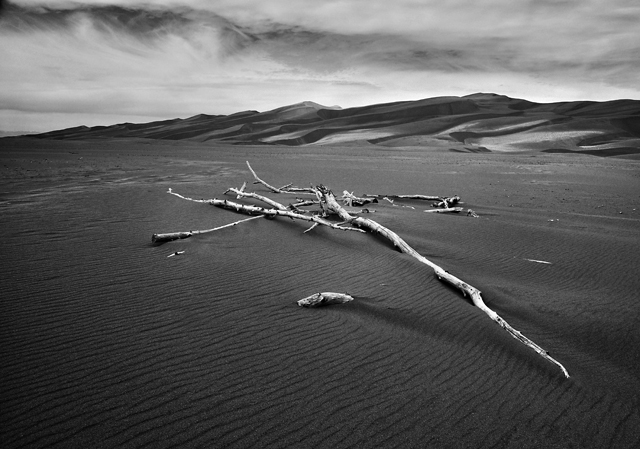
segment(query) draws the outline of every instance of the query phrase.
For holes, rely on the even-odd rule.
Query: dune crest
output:
[[[140,138],[176,140],[230,144],[253,144],[298,146],[311,144],[326,145],[348,142],[356,142],[385,146],[426,146],[466,152],[521,152],[525,151],[576,152],[605,156],[640,154],[640,100],[619,100],[603,102],[583,101],[542,104],[495,94],[478,93],[462,97],[440,97],[411,101],[405,101],[342,109],[338,106],[327,107],[311,101],[305,101],[264,112],[244,111],[229,115],[198,115],[185,119],[176,119],[139,124],[126,123],[109,126],[86,127],[82,126],[33,135],[38,138],[63,139]]]

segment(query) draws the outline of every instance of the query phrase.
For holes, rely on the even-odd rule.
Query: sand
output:
[[[327,107],[311,102],[303,102],[263,112],[245,111],[229,115],[199,115],[185,119],[178,118],[147,123],[123,123],[107,126],[81,126],[39,134],[38,138],[70,140],[102,139],[109,138],[179,140],[225,144],[259,145],[272,144],[295,146],[314,144],[321,145],[381,145],[389,147],[421,146],[433,149],[440,148],[461,152],[527,152],[535,149],[554,153],[571,152],[608,157],[640,160],[640,100],[618,100],[602,102],[579,101],[552,103],[535,103],[498,94],[479,93],[460,97],[440,97],[376,104],[351,108]]]
[[[208,145],[176,141],[124,140],[67,141],[0,139],[0,208],[2,220],[1,370],[0,445],[5,448],[72,447],[202,447],[215,448],[280,447],[625,448],[640,447],[640,317],[638,267],[640,255],[640,161],[560,153],[461,153],[417,147],[384,147],[369,145],[296,147]],[[481,290],[488,305],[566,366],[572,377],[567,380],[557,368],[518,343],[458,293],[439,282],[427,268],[373,236],[319,228],[304,234],[309,225],[285,219],[252,221],[209,234],[153,246],[152,233],[208,229],[244,218],[240,215],[166,194],[168,189],[194,198],[213,198],[251,178],[244,161],[248,160],[264,180],[276,185],[322,183],[339,192],[395,194],[458,195],[481,218],[423,213],[423,201],[403,201],[416,209],[377,204],[371,217],[398,233],[419,252]],[[295,301],[319,291],[349,292],[354,302],[318,309],[299,308]]]

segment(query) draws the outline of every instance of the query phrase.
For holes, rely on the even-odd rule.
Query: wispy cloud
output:
[[[629,0],[544,1],[398,0],[392,2],[372,0],[284,0],[146,1],[142,3],[121,0],[80,2],[23,0],[6,3],[0,21],[0,126],[44,130],[64,124],[104,124],[107,117],[133,121],[207,113],[229,113],[249,108],[262,110],[304,100],[347,106],[441,95],[463,95],[478,91],[490,91],[542,101],[581,99],[639,98],[640,42],[637,25],[640,21],[640,6]],[[47,113],[56,121],[41,123]],[[28,123],[35,116],[40,123]]]

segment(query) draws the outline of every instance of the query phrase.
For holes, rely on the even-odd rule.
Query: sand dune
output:
[[[602,156],[623,156],[634,159],[640,152],[640,101],[620,100],[605,102],[571,102],[540,104],[493,94],[474,94],[463,97],[441,97],[349,108],[327,107],[311,102],[304,102],[264,112],[246,111],[226,116],[199,115],[186,119],[177,119],[141,124],[122,124],[89,128],[79,127],[41,134],[35,137],[60,139],[135,138],[162,139],[231,144],[324,145],[342,142],[358,142],[392,147],[422,145],[427,142],[438,147],[445,146],[454,151],[481,152],[522,152],[526,151],[577,152]]]
[[[443,147],[348,145],[302,146],[213,145],[186,140],[114,139],[71,140],[0,138],[0,205],[3,227],[0,371],[2,396],[0,442],[6,448],[73,447],[329,447],[634,448],[640,446],[640,344],[637,265],[640,252],[637,161],[574,154],[458,153]],[[168,188],[194,198],[220,197],[227,188],[251,181],[247,158],[263,178],[277,185],[323,183],[338,192],[458,194],[481,218],[425,214],[421,201],[404,201],[415,210],[380,202],[371,217],[398,233],[419,252],[481,290],[487,304],[562,362],[573,376],[566,380],[558,369],[515,341],[460,295],[436,280],[428,269],[373,236],[318,228],[305,234],[308,224],[284,219],[251,221],[225,230],[160,245],[150,243],[152,233],[213,228],[245,217],[166,194]],[[299,309],[297,299],[326,290],[352,293],[354,302],[322,309]],[[284,195],[278,200],[287,204],[295,195]],[[248,112],[229,122],[258,114]],[[190,120],[210,122],[210,116]]]

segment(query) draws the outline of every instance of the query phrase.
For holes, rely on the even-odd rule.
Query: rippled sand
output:
[[[0,142],[0,210],[3,228],[1,318],[1,447],[331,447],[605,447],[628,448],[640,446],[640,317],[638,267],[640,248],[640,164],[636,161],[571,154],[467,154],[416,148],[360,146],[308,147],[219,146],[139,140],[68,142],[4,138]],[[459,195],[481,218],[422,213],[429,205],[419,201],[380,202],[370,217],[395,231],[419,252],[482,291],[487,304],[566,366],[572,376],[568,381],[557,368],[518,343],[458,293],[436,280],[429,269],[374,236],[319,228],[304,234],[309,225],[285,219],[251,221],[218,232],[153,246],[152,233],[207,229],[245,218],[237,214],[166,194],[168,188],[191,198],[214,198],[246,181],[256,192],[268,194],[261,185],[253,186],[245,161],[273,185],[323,183],[339,193]],[[318,291],[350,292],[354,302],[320,309],[300,309],[295,301]],[[295,198],[288,194],[277,199],[285,204]]]

